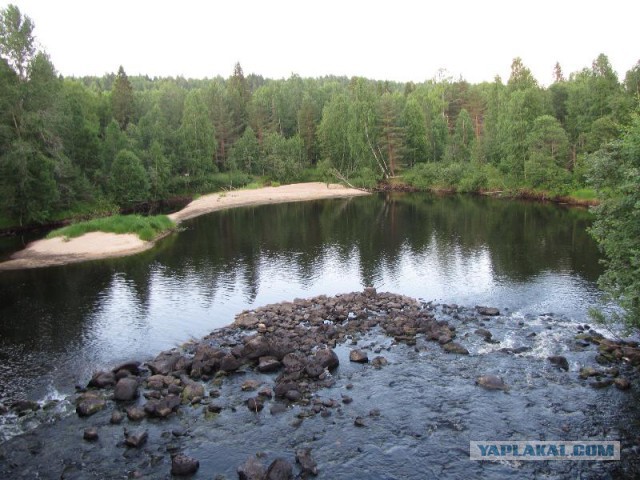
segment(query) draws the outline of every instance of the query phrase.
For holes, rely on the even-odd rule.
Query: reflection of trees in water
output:
[[[362,284],[377,284],[385,277],[400,278],[402,261],[408,251],[415,260],[428,255],[435,259],[441,276],[455,275],[453,268],[457,265],[466,266],[488,256],[495,274],[514,281],[525,281],[546,270],[577,272],[590,280],[596,279],[600,269],[593,260],[598,256],[597,247],[585,231],[590,221],[588,213],[579,209],[567,210],[550,205],[464,196],[437,197],[421,194],[389,194],[343,200],[296,203],[229,210],[196,219],[189,223],[189,230],[180,234],[172,248],[156,256],[165,267],[165,273],[177,281],[186,280],[201,287],[201,295],[211,297],[217,288],[228,295],[240,284],[248,301],[255,299],[264,265],[282,267],[299,285],[308,286],[330,260],[345,265],[357,260]]]

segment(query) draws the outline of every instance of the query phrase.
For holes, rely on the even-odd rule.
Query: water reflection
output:
[[[439,198],[421,194],[402,194],[235,209],[198,218],[186,223],[186,230],[163,240],[155,249],[132,257],[24,272],[2,272],[0,281],[0,397],[39,396],[51,387],[67,389],[76,382],[84,382],[94,369],[134,357],[143,358],[229,323],[240,310],[261,304],[307,296],[357,290],[367,285],[432,300],[470,304],[487,304],[530,312],[555,311],[582,321],[597,297],[594,283],[600,273],[597,247],[585,231],[590,221],[588,212],[535,204],[465,196]]]

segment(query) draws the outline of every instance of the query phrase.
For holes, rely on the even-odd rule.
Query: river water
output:
[[[393,194],[338,200],[296,203],[235,209],[199,217],[184,224],[184,230],[167,238],[151,251],[130,257],[28,271],[0,272],[0,402],[23,398],[44,398],[72,392],[74,384],[84,384],[93,371],[133,358],[143,359],[230,323],[241,309],[295,298],[360,290],[368,285],[430,301],[475,305],[490,305],[530,314],[549,313],[564,314],[577,323],[587,321],[587,309],[597,302],[596,280],[601,271],[597,247],[586,231],[591,219],[587,211],[533,203],[461,196],[439,198],[424,194]]]
[[[436,344],[419,340],[415,347],[396,343],[376,330],[358,339],[358,347],[382,353],[390,363],[380,370],[348,362],[350,345],[335,348],[341,361],[333,387],[317,392],[320,398],[340,399],[346,393],[354,399],[327,418],[296,419],[302,408],[296,405],[279,416],[248,411],[244,402],[250,393],[241,389],[245,374],[226,378],[221,387],[224,410],[214,418],[206,418],[198,408],[185,408],[164,422],[147,421],[150,449],[122,453],[122,426],[109,425],[110,409],[90,418],[100,427],[100,449],[78,439],[87,422],[71,414],[58,423],[31,424],[35,436],[17,436],[0,447],[21,466],[19,478],[60,478],[60,462],[79,470],[77,477],[122,478],[123,472],[139,467],[148,478],[166,478],[171,463],[167,451],[177,448],[170,429],[186,429],[190,432],[180,449],[201,460],[197,478],[236,478],[236,468],[257,451],[267,463],[281,455],[292,462],[296,448],[312,448],[323,478],[417,479],[434,478],[637,478],[640,468],[637,442],[640,429],[640,402],[637,375],[621,365],[620,374],[632,378],[632,390],[597,389],[577,374],[582,366],[605,368],[595,364],[596,346],[575,342],[579,324],[589,323],[588,309],[598,305],[597,279],[601,272],[598,249],[586,231],[592,219],[587,211],[542,204],[465,196],[436,197],[424,194],[392,194],[348,199],[243,208],[209,214],[186,222],[183,230],[161,241],[153,250],[131,257],[29,271],[0,273],[0,399],[6,403],[19,398],[56,398],[71,393],[75,384],[85,385],[92,372],[131,359],[143,360],[230,323],[241,310],[300,297],[356,291],[366,286],[420,298],[442,319],[451,323],[470,355],[447,354]],[[469,440],[621,440],[623,462],[469,462]],[[501,375],[509,386],[508,391],[486,391],[474,383],[483,374]],[[482,320],[474,311],[474,305],[498,306],[502,316]],[[566,356],[570,371],[560,370],[548,361],[549,354]],[[492,332],[494,342],[487,342],[475,331],[481,327]],[[524,348],[523,354],[504,353],[501,348]],[[353,426],[356,415],[364,418],[364,427]],[[259,375],[260,382],[274,383],[270,375]]]

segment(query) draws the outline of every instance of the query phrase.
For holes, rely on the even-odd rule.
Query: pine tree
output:
[[[113,85],[111,97],[113,118],[117,121],[122,130],[126,130],[127,126],[132,119],[134,111],[134,98],[132,86],[122,66],[120,66],[114,83]]]

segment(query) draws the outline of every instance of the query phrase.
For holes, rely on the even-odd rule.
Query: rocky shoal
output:
[[[372,287],[363,291],[330,297],[322,296],[269,305],[240,313],[231,326],[217,330],[200,340],[159,354],[156,358],[143,364],[138,361],[131,361],[94,374],[86,387],[79,389],[75,398],[75,411],[80,418],[92,417],[99,412],[111,410],[110,424],[119,424],[127,418],[127,425],[138,427],[133,430],[124,427],[120,443],[126,449],[139,449],[149,441],[144,422],[171,418],[182,408],[201,409],[205,416],[217,415],[227,406],[219,388],[227,378],[241,374],[254,373],[270,376],[270,385],[248,377],[241,385],[242,392],[256,392],[245,401],[246,409],[257,414],[269,405],[272,415],[285,410],[294,404],[301,407],[297,415],[301,419],[317,415],[330,416],[332,411],[353,400],[347,394],[335,399],[319,398],[315,392],[334,384],[332,373],[340,364],[335,348],[339,345],[356,344],[359,336],[376,329],[400,344],[415,345],[418,338],[435,343],[450,355],[468,355],[468,349],[456,340],[456,328],[447,321],[436,318],[434,307],[409,297],[390,293],[379,293]],[[582,367],[578,375],[596,389],[614,385],[622,390],[630,388],[630,381],[620,376],[616,362],[640,367],[640,350],[637,343],[608,340],[588,327],[578,326],[576,342],[598,345],[599,351],[596,361],[607,368]],[[319,469],[309,449],[297,449],[295,466],[285,458],[277,458],[265,466],[258,456],[251,455],[237,469],[239,479],[253,480],[294,478],[294,472],[304,478],[316,475]],[[171,451],[171,475],[191,475],[199,469],[199,461],[179,451]],[[384,368],[388,360],[380,354],[370,358],[368,352],[354,347],[349,353],[349,361]],[[477,378],[476,384],[487,389],[508,391],[508,384],[497,375],[487,374]],[[473,320],[493,318],[501,314],[496,308],[477,306],[473,311]],[[38,403],[25,401],[12,405],[11,410],[20,414],[39,408]],[[88,444],[100,439],[100,428],[87,426],[82,437]],[[567,358],[553,355],[547,359],[560,370],[569,371]],[[474,333],[488,343],[496,343],[488,329],[478,328]],[[361,416],[353,420],[356,427],[367,424]],[[505,347],[504,354],[523,353]],[[444,307],[455,316],[458,307]],[[3,473],[11,473],[11,465]]]

